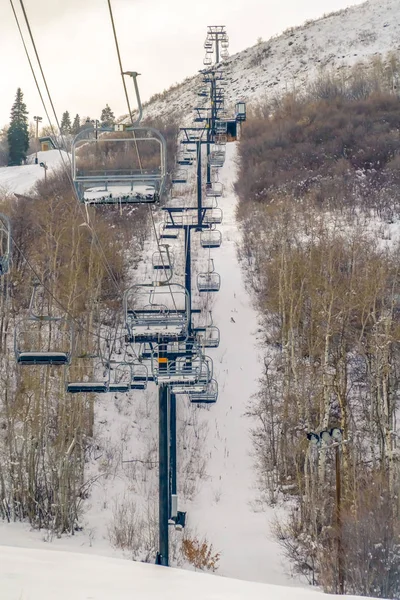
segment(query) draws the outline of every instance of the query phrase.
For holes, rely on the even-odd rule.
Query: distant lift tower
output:
[[[215,52],[215,63],[219,63],[221,59],[226,59],[229,55],[228,51],[229,43],[229,38],[226,32],[225,26],[208,26],[207,31],[207,36],[204,45],[206,52],[206,54],[203,62],[205,66],[211,66],[212,62],[212,56]]]

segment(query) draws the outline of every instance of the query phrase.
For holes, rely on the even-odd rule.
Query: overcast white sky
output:
[[[343,8],[351,4],[361,4],[361,0],[196,0],[112,0],[124,70],[135,70],[142,74],[139,80],[143,100],[202,68],[203,48],[207,25],[226,25],[230,40],[230,53],[233,54],[255,44],[259,36],[265,40],[289,27]],[[108,103],[117,115],[126,112],[126,108],[106,0],[24,0],[25,6],[58,115],[68,109],[72,115],[99,117],[102,108]],[[0,0],[0,78],[1,84],[0,105],[0,126],[7,123],[17,87],[22,87],[31,121],[34,114],[45,116],[21,42],[9,0]],[[13,1],[23,22],[18,0]]]

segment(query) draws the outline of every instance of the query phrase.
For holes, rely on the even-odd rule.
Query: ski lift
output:
[[[160,225],[160,239],[177,239],[179,236],[179,229],[167,228],[166,224],[165,223]]]
[[[223,48],[221,51],[221,57],[223,60],[227,60],[225,59],[229,58],[229,54],[228,50]]]
[[[106,127],[100,129],[90,127],[85,129],[76,136],[72,145],[72,173],[75,188],[80,201],[89,204],[126,204],[153,203],[159,201],[164,189],[167,169],[166,162],[166,141],[159,131],[150,127],[117,126],[118,129],[122,127],[122,132],[115,133],[117,129]]]
[[[211,39],[207,38],[206,39],[204,43],[204,49],[207,50],[212,49],[213,45],[213,43]]]
[[[182,152],[178,154],[177,163],[177,164],[185,166],[190,166],[193,164],[194,160],[193,154]]]
[[[173,256],[169,251],[169,245],[160,245],[160,249],[153,253],[152,260],[153,270],[172,270],[174,261]]]
[[[62,318],[42,317],[44,318],[30,317],[21,322],[20,326],[15,329],[14,340],[14,347],[17,363],[21,365],[68,365],[71,359],[72,345],[72,327],[68,320]]]
[[[214,272],[208,272],[206,273],[199,273],[197,277],[197,288],[199,292],[219,292],[221,283],[221,278],[219,274]]]
[[[241,101],[236,103],[235,108],[235,117],[236,121],[240,121],[242,122],[246,120],[246,105],[244,101]]]
[[[207,97],[211,94],[210,93],[208,89],[209,88],[200,88],[200,89],[197,93],[198,96],[203,97]]]
[[[220,182],[212,182],[206,184],[206,197],[221,197],[223,193],[223,184]]]
[[[169,283],[168,286],[145,284],[132,286],[124,293],[124,309],[126,325],[131,336],[141,342],[156,342],[161,338],[187,338],[187,332],[190,319],[190,309],[187,292],[184,287],[178,284]]]
[[[212,60],[211,56],[207,55],[209,54],[207,52],[203,60],[204,67],[205,66],[211,66],[212,64]]]
[[[225,34],[222,38],[221,41],[221,47],[224,49],[228,49],[229,45],[229,39],[228,35]]]
[[[73,330],[71,322],[65,318],[56,316],[36,314],[35,311],[36,295],[39,284],[34,283],[29,306],[29,316],[21,321],[14,331],[14,349],[17,363],[21,365],[65,365],[70,363],[73,344]]]
[[[215,348],[219,346],[220,340],[220,332],[219,328],[213,325],[212,325],[201,328],[195,328],[196,337],[200,345],[205,348]]]
[[[0,213],[0,276],[8,273],[10,265],[11,257],[11,224],[9,219],[5,214]]]
[[[140,390],[144,390],[147,388],[148,378],[148,369],[146,365],[140,362],[132,364],[132,374],[131,389]]]
[[[200,243],[203,248],[216,248],[221,246],[222,240],[222,233],[218,230],[203,230],[200,234]]]
[[[222,210],[219,208],[214,208],[206,211],[202,222],[206,225],[220,224],[222,223],[223,215]]]
[[[89,367],[90,373],[81,375],[82,363],[77,363],[68,369],[68,373],[66,387],[66,391],[71,394],[82,393],[105,393],[109,391],[110,381],[110,373],[109,368],[105,367],[102,362],[90,363]]]
[[[108,387],[108,391],[116,393],[125,393],[131,390],[133,379],[133,369],[132,364],[128,363],[117,363],[109,362],[109,370],[110,374]]]
[[[209,157],[209,162],[210,166],[218,167],[222,167],[224,165],[225,159],[225,149],[222,147],[217,146],[215,149],[210,152]]]
[[[218,398],[218,384],[216,380],[212,379],[207,385],[205,391],[198,392],[196,391],[190,391],[189,395],[191,403],[202,404],[212,404],[216,402]]]
[[[173,176],[172,181],[173,184],[183,184],[187,183],[187,170],[185,169],[178,169],[175,175]]]
[[[227,132],[227,123],[226,121],[218,120],[215,123],[215,130],[216,134],[226,134]]]

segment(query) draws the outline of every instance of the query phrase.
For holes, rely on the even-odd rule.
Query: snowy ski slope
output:
[[[314,590],[299,590],[263,584],[246,582],[203,574],[186,572],[181,570],[100,557],[45,550],[31,550],[0,546],[0,583],[2,600],[160,600],[254,600],[332,600],[338,596],[326,595]],[[354,600],[355,596],[345,596],[349,600]]]
[[[20,194],[27,193],[39,179],[44,178],[44,168],[40,166],[40,162],[45,162],[48,168],[48,172],[58,168],[62,165],[63,158],[67,166],[69,163],[68,155],[66,152],[57,150],[50,150],[45,152],[42,151],[38,152],[38,164],[29,164],[20,166],[8,167],[0,167],[0,191],[8,193],[16,192]],[[29,160],[33,160],[34,155],[31,155]]]

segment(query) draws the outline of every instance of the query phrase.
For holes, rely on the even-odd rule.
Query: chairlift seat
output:
[[[199,292],[219,292],[221,283],[221,278],[218,273],[212,272],[214,273],[199,273],[197,277],[197,287]]]
[[[38,352],[30,351],[28,352],[19,352],[17,355],[17,363],[21,365],[64,365],[69,364],[70,360],[70,354],[63,352]]]
[[[216,380],[212,379],[210,383],[207,386],[206,391],[200,392],[192,391],[189,395],[191,403],[202,404],[212,404],[217,402],[218,396],[218,384]]]
[[[220,340],[220,331],[218,327],[211,325],[202,328],[198,328],[195,330],[196,336],[201,346],[205,348],[215,348],[219,346]]]
[[[218,230],[203,230],[200,235],[200,243],[203,248],[217,248],[221,246],[222,240],[222,233]]]
[[[223,214],[221,209],[219,208],[214,208],[206,211],[206,212],[203,219],[203,223],[206,224],[210,225],[217,224],[221,224],[223,219]]]
[[[223,184],[220,182],[214,182],[212,183],[206,184],[206,197],[221,197],[223,193]]]
[[[72,145],[72,173],[75,188],[80,201],[92,204],[120,204],[153,203],[158,201],[164,189],[167,169],[166,160],[166,141],[159,131],[150,127],[137,127],[127,128],[125,137],[119,133],[115,135],[115,128],[85,128],[75,138]],[[141,148],[145,145],[151,159],[147,158],[139,160],[137,147]]]
[[[65,390],[69,393],[105,393],[109,391],[109,384],[104,381],[93,381],[89,382],[68,382]]]

